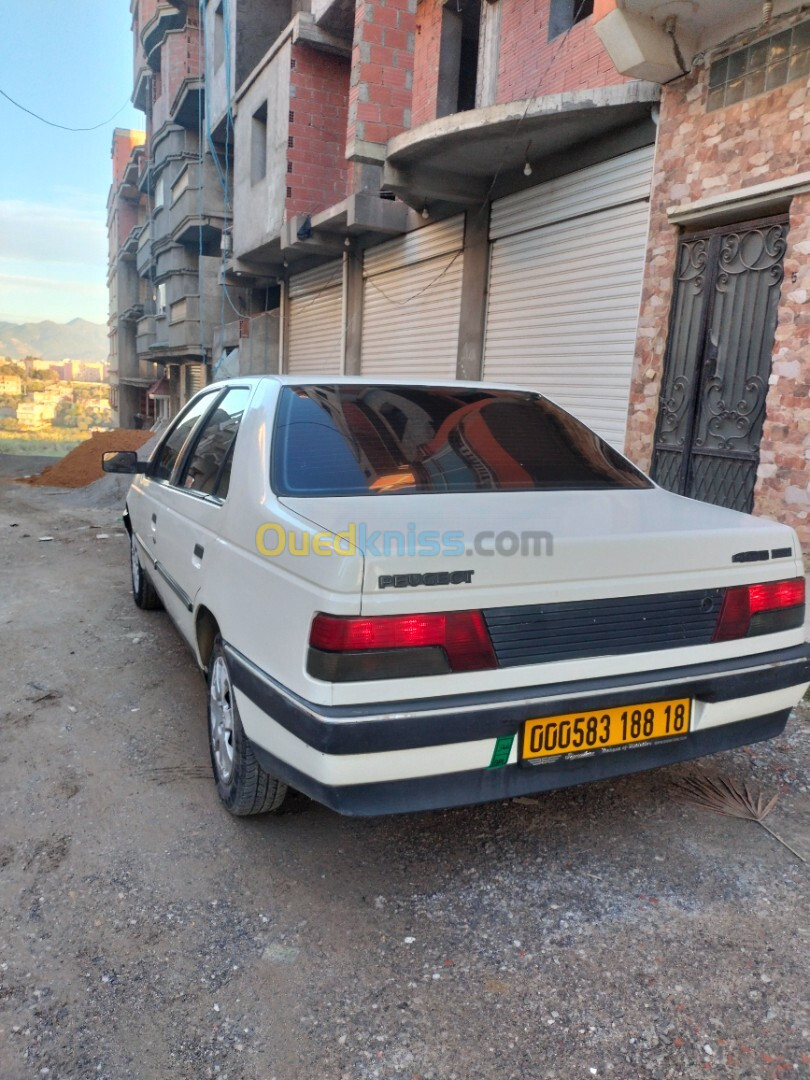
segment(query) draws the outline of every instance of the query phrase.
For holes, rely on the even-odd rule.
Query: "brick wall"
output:
[[[594,32],[590,17],[578,23],[568,32],[548,41],[548,24],[549,0],[501,0],[503,6],[497,102],[502,103],[566,91],[620,84],[629,81],[617,72],[610,58]]]
[[[771,382],[767,400],[755,499],[755,512],[786,521],[797,529],[806,557],[810,552],[810,309],[807,304],[810,293],[810,194],[795,197],[791,204],[789,232],[778,324],[775,337]],[[805,141],[810,133],[810,120],[802,103],[795,110],[801,113]],[[803,88],[795,94],[806,97],[807,89]]]
[[[197,76],[200,72],[199,29],[195,26],[188,25],[183,31],[172,31],[166,34],[161,50],[161,78],[162,94],[167,96],[169,107],[172,103],[184,79]]]
[[[116,252],[123,244],[132,230],[138,223],[138,203],[128,199],[120,199],[118,203],[117,216],[117,247]]]
[[[547,41],[549,0],[500,0],[503,6],[501,30],[497,104],[569,90],[586,89],[622,83],[628,80],[619,74],[592,28],[592,20],[586,19],[576,25],[566,34]],[[413,126],[435,119],[443,0],[420,0],[417,11],[413,83]]]
[[[790,176],[806,169],[810,118],[807,84],[800,81],[714,112],[706,112],[707,69],[702,67],[664,87],[651,204],[651,225],[631,396],[626,447],[628,455],[646,470],[650,465],[673,282],[678,230],[667,221],[667,208]],[[810,317],[807,300],[810,290],[810,198],[806,195],[793,199],[779,311],[755,499],[755,511],[787,521],[798,529],[806,551],[810,545],[810,496],[808,478],[810,451]]]
[[[290,96],[290,118],[287,158],[288,163],[286,211],[288,216],[303,213],[314,213],[344,199],[347,194],[348,172],[345,156],[350,68],[347,59],[325,54],[299,44],[291,47]]]
[[[143,144],[145,139],[145,132],[127,129],[115,129],[113,136],[112,151],[112,164],[113,182],[117,184],[121,181],[134,148]]]
[[[158,6],[158,0],[139,0],[138,4],[133,9],[132,29],[133,33],[134,63],[134,74],[136,78],[138,71],[146,65],[146,61],[141,40],[141,33],[143,28],[155,14]]]
[[[422,0],[418,5],[415,32],[413,83],[412,122],[413,128],[436,118],[439,62],[441,37],[441,14],[445,0]]]
[[[357,0],[349,98],[347,152],[350,157],[363,156],[362,143],[380,148],[376,156],[381,160],[387,140],[411,127],[411,106],[416,0]]]

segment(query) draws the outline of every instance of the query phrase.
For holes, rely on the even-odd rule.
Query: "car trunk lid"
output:
[[[800,573],[792,530],[776,523],[678,497],[657,488],[614,491],[498,492],[393,495],[337,498],[282,498],[282,502],[296,513],[364,552],[362,614],[501,608],[717,589],[757,581],[770,581]]]

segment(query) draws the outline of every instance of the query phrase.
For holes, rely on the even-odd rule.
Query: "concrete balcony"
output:
[[[138,320],[136,330],[136,350],[139,355],[150,352],[156,340],[156,316],[152,315],[147,315]]]
[[[355,12],[355,0],[311,0],[311,11],[312,17],[317,26],[351,43],[353,35]]]
[[[153,258],[152,251],[152,231],[151,222],[147,222],[141,229],[138,241],[136,260],[136,266],[139,277],[146,277]]]
[[[156,315],[154,320],[155,332],[155,339],[153,347],[158,350],[168,348],[168,318],[165,311]]]
[[[168,347],[173,350],[180,350],[198,354],[202,352],[199,318],[187,318],[179,322],[168,324]],[[199,305],[197,301],[193,306],[199,315]]]
[[[159,280],[174,274],[191,274],[196,275],[198,271],[198,253],[194,246],[185,247],[175,244],[165,247],[160,247],[154,256],[155,276]]]
[[[135,226],[129,233],[121,247],[121,255],[136,256],[138,249],[139,239],[144,226]]]
[[[224,203],[221,186],[217,185],[217,191],[208,186],[201,189],[195,184],[187,186],[172,204],[170,212],[170,234],[173,241],[180,244],[199,245],[200,239],[205,247],[219,240],[226,221]],[[213,197],[217,194],[221,195],[218,200]]]
[[[154,14],[142,27],[140,36],[145,55],[149,57],[162,43],[168,31],[184,28],[186,21],[185,6],[162,2],[158,4]]]
[[[142,112],[146,111],[150,88],[151,72],[146,64],[141,60],[136,69],[134,79],[134,87],[131,100],[134,107]]]
[[[649,120],[653,106],[660,100],[660,86],[645,82],[632,82],[590,90],[574,90],[479,108],[449,115],[413,128],[389,140],[382,185],[417,211],[428,204],[432,215],[442,216],[477,205],[510,191],[536,184],[538,177],[522,177],[528,146],[539,147],[535,161],[535,173],[555,158],[563,163],[579,145],[599,139],[618,139],[625,130]],[[521,127],[520,140],[514,135],[518,123]]]
[[[204,116],[205,82],[200,76],[189,76],[183,80],[171,104],[171,117],[174,122],[185,128],[196,131],[200,122],[201,112]]]
[[[165,89],[157,99],[153,102],[152,109],[152,131],[157,132],[169,121],[170,108],[169,93]]]

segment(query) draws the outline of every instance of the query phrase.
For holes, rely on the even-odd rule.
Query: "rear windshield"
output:
[[[293,385],[282,390],[271,455],[273,488],[278,495],[314,497],[454,492],[616,489],[651,487],[651,483],[606,442],[563,410],[538,395],[527,392],[446,387],[351,385]]]

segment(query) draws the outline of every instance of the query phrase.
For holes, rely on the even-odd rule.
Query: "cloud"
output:
[[[96,267],[101,281],[105,274],[107,249],[106,226],[106,212],[70,203],[53,204],[14,199],[0,200],[0,259],[17,261],[21,263],[54,262]]]
[[[105,211],[89,207],[80,199],[50,203],[19,199],[0,199],[0,306],[4,314],[0,317],[15,321],[50,318],[60,322],[80,315],[94,321],[105,321],[107,300],[106,276],[108,252]]]
[[[93,280],[91,275],[86,281],[71,276],[70,264],[50,264],[54,274],[33,275],[2,272],[9,268],[0,264],[0,320],[15,322],[39,321],[49,319],[58,322],[66,322],[78,316],[95,322],[105,322],[107,317],[108,292],[103,282]],[[62,271],[65,275],[60,277],[58,271]]]
[[[106,294],[104,286],[93,282],[73,281],[66,278],[56,277],[24,276],[13,274],[0,273],[0,286],[4,291],[8,288],[33,288],[46,290],[65,291],[92,296],[96,296],[100,290]]]

